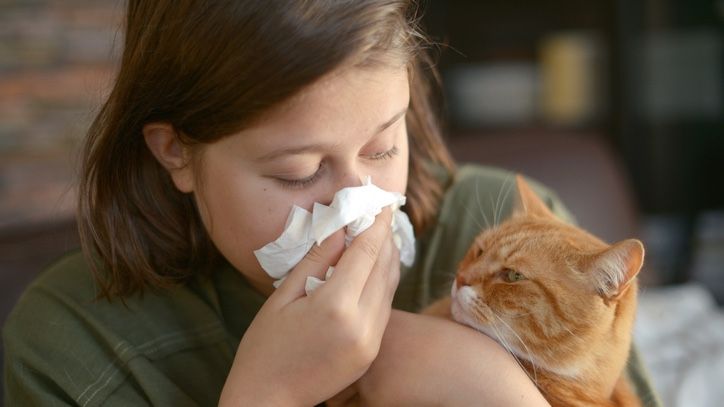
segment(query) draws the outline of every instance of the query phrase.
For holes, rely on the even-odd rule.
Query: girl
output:
[[[511,357],[486,336],[454,323],[411,313],[446,291],[450,274],[491,210],[476,203],[499,191],[506,174],[490,169],[466,167],[456,170],[441,140],[438,120],[430,104],[432,70],[413,5],[403,0],[295,1],[260,0],[128,0],[124,52],[114,88],[90,129],[84,151],[78,218],[85,256],[71,253],[31,285],[5,326],[7,399],[9,405],[166,405],[311,406],[332,398],[336,404],[356,399],[372,405],[547,405],[540,394]],[[358,185],[367,174],[383,189],[405,193],[418,240],[418,256],[412,269],[400,269],[397,251],[391,241],[388,209],[345,250],[341,231],[310,251],[276,291],[252,253],[280,235],[292,204],[310,209],[314,202],[328,203],[340,188]],[[307,275],[321,277],[331,264],[337,268],[329,282],[307,297],[302,289]],[[548,194],[548,203],[560,214],[562,206]]]

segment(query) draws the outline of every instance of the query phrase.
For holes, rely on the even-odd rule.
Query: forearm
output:
[[[365,377],[358,383],[362,397],[369,405],[434,405],[457,406],[486,405],[491,406],[543,406],[548,405],[531,381],[508,352],[487,336],[452,321],[394,310],[384,336],[380,353]]]
[[[243,373],[235,372],[232,366],[232,370],[223,389],[218,405],[220,407],[231,407],[261,405],[279,407],[296,407],[301,405],[290,395],[279,386],[275,388],[269,388],[269,383],[260,383],[253,377],[247,377]]]

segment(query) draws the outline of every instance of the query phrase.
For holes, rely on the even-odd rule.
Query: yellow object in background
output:
[[[581,125],[595,119],[602,104],[602,72],[600,48],[593,37],[584,33],[563,33],[550,36],[543,40],[540,47],[541,91],[541,100],[540,107],[543,118],[550,123],[558,125]]]

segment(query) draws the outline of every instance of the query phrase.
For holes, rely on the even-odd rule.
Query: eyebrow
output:
[[[319,143],[292,147],[273,151],[262,156],[256,159],[256,161],[269,161],[284,155],[292,155],[305,153],[311,151],[317,151],[325,147],[327,144]],[[374,131],[373,135],[378,134],[390,127],[402,117],[408,111],[408,107],[406,107],[397,113],[390,119],[383,123]]]

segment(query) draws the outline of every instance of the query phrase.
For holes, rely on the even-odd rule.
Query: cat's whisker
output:
[[[498,341],[515,360],[521,369],[526,372],[526,374],[536,385],[538,384],[537,375],[537,367],[531,360],[531,364],[533,367],[533,378],[529,374],[518,357],[513,350],[512,346],[507,341],[496,325],[495,320],[491,320],[485,316],[482,310],[487,308],[491,314],[512,331],[513,333],[523,345],[525,347],[530,359],[530,351],[523,341],[495,312],[487,306],[481,298],[477,297],[474,300],[474,306],[472,309],[474,315],[479,321],[486,320],[490,321],[489,326],[493,329]]]
[[[499,215],[499,212],[501,212],[502,203],[501,199],[503,188],[504,190],[505,183],[506,182],[504,182],[499,189],[498,194],[495,201],[494,210],[494,216],[496,224],[497,226],[501,220],[502,220]]]
[[[537,376],[534,369],[534,377],[531,377],[527,370],[525,368],[520,360],[520,358],[516,355],[511,346],[505,338],[501,335],[500,331],[496,325],[495,321],[491,321],[490,327],[492,328],[499,342],[514,359],[519,366],[526,374],[532,382],[533,381],[537,386]],[[494,313],[492,314],[497,317]]]
[[[534,381],[537,385],[537,365],[533,362],[532,353],[526,343],[522,339],[509,324],[506,323],[503,319],[493,312],[492,314],[504,325],[508,328],[521,344],[525,348],[525,352],[526,352],[528,356],[528,360],[533,367]]]
[[[494,206],[494,219],[496,227],[502,219],[503,201],[506,199],[512,185],[512,183],[509,183],[510,177],[508,177],[503,183],[500,188]],[[507,188],[507,192],[503,196],[503,191]]]
[[[486,229],[484,226],[479,223],[476,217],[474,212],[471,211],[467,206],[463,206],[463,207],[468,213],[472,218],[476,224],[478,228],[479,228],[482,230]],[[482,213],[484,218],[487,224],[487,219],[485,219],[485,215],[483,211]]]
[[[513,352],[512,348],[505,338],[504,338],[494,321],[491,321],[490,327],[492,328],[496,336],[498,341],[506,350],[516,361],[521,368],[523,368],[522,364],[519,359],[517,355]]]
[[[486,224],[489,229],[491,225],[489,220],[486,215],[486,213],[480,201],[479,188],[478,190],[479,183],[475,184],[476,193],[475,195],[477,203],[479,207],[480,213],[482,214],[483,218],[486,223]]]
[[[492,207],[493,211],[493,223],[496,228],[498,226],[497,211],[497,205],[492,196],[490,196],[490,203]]]
[[[503,202],[507,200],[508,196],[510,193],[514,184],[514,182],[511,174],[504,182],[504,187],[507,186],[507,190],[502,198],[499,202],[499,209],[500,213],[499,216],[499,220],[503,220],[502,219]]]

